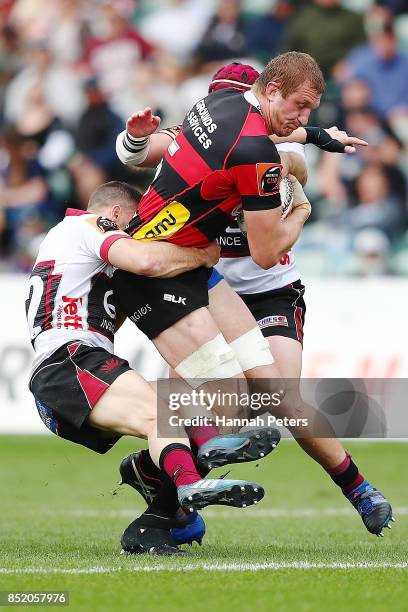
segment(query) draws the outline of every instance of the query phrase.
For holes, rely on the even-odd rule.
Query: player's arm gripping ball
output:
[[[308,212],[306,219],[310,216],[312,208],[311,204],[303,190],[302,186],[298,180],[295,177],[289,176],[288,179],[291,182],[293,190],[293,195],[292,204],[288,212],[287,210],[285,216],[282,215],[281,220],[284,220],[295,208],[304,210]]]

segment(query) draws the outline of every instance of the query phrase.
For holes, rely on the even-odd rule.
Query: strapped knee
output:
[[[175,369],[179,376],[187,380],[191,387],[196,388],[207,381],[231,378],[239,374],[242,374],[242,370],[234,352],[223,336],[219,334],[214,338],[203,345],[196,351],[183,360]],[[195,383],[193,379],[198,379]]]
[[[263,335],[260,329],[256,327],[242,335],[235,340],[229,343],[229,345],[234,352],[237,359],[241,367],[244,372],[253,368],[261,366],[270,365],[275,362],[271,353],[268,341]]]

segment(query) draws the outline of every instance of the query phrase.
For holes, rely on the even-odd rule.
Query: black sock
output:
[[[143,471],[149,476],[156,478],[161,478],[162,474],[161,470],[156,466],[151,457],[149,450],[145,449],[141,451],[140,456],[141,467]]]
[[[360,473],[358,468],[354,462],[352,461],[350,453],[346,452],[346,457],[337,467],[331,470],[327,470],[335,484],[340,487],[345,495],[347,495],[364,481],[364,477]]]
[[[179,508],[179,502],[176,487],[170,478],[166,475],[160,490],[146,510],[144,514],[148,514],[166,518],[173,517]]]

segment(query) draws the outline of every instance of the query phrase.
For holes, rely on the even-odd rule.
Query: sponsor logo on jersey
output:
[[[107,360],[100,368],[101,371],[106,372],[111,372],[111,371],[119,366],[119,360],[114,358],[110,358],[112,359]]]
[[[180,147],[176,141],[174,139],[170,144],[168,148],[168,152],[170,156],[173,156],[180,148]]]
[[[152,311],[150,304],[145,304],[147,305],[143,306],[137,310],[130,316],[130,320],[135,323],[141,318],[147,314],[148,313]]]
[[[282,164],[257,163],[256,166],[258,192],[260,196],[270,196],[279,193],[280,180],[282,168]]]
[[[165,293],[163,296],[163,300],[166,301],[168,301],[177,304],[181,304],[186,305],[186,298],[184,297],[179,296],[177,297],[171,294],[169,294]]]
[[[262,329],[267,327],[276,326],[284,326],[288,327],[288,324],[287,317],[283,315],[271,315],[273,316],[269,316],[262,318],[263,319],[257,321],[258,326]]]
[[[62,296],[62,304],[58,307],[56,315],[56,326],[59,330],[60,328],[71,329],[83,329],[83,321],[82,317],[78,312],[78,305],[82,305],[82,298],[77,298],[65,296]]]
[[[163,239],[168,238],[180,230],[186,223],[190,217],[190,211],[182,204],[176,201],[173,201],[158,213],[147,223],[133,234],[133,239],[145,241]]]
[[[118,227],[115,222],[105,217],[96,217],[90,216],[85,220],[91,225],[92,225],[95,229],[101,233],[106,233],[104,232],[115,230],[113,231],[118,231]]]
[[[230,215],[234,218],[238,216],[242,211],[242,202],[239,203],[239,204],[232,209]]]
[[[108,320],[104,318],[101,323],[100,326],[100,328],[105,330],[109,332],[109,333],[113,335],[115,332],[115,326],[113,322]]]
[[[237,235],[239,236],[221,236],[217,238],[217,242],[220,247],[233,247],[235,246],[240,247],[244,244],[242,240],[241,239],[241,235]]]
[[[96,220],[96,224],[98,228],[104,232],[110,231],[115,230],[113,231],[118,231],[119,229],[118,225],[113,221],[105,217],[98,217]]]

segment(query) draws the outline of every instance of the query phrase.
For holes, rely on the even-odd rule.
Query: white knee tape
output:
[[[263,335],[258,326],[234,340],[229,345],[233,350],[241,367],[244,372],[253,368],[260,366],[271,365],[274,361],[273,357],[270,351],[268,340]]]
[[[183,360],[174,370],[194,388],[198,387],[206,381],[230,378],[238,374],[242,374],[242,370],[234,352],[221,334],[218,334],[215,338],[205,344],[192,354]],[[196,385],[192,379],[199,379]]]

